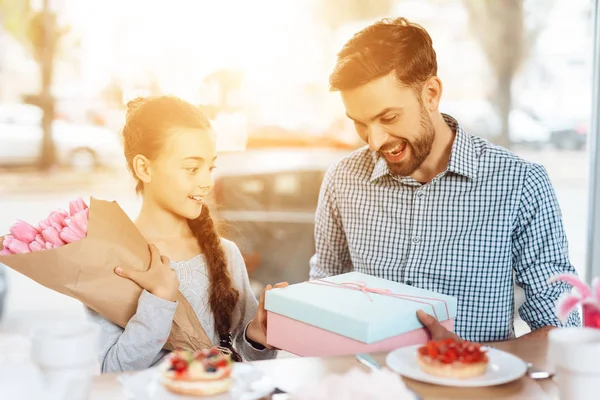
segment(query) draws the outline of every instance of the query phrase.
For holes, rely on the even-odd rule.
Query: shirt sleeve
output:
[[[327,172],[324,177],[319,196],[318,204],[315,216],[315,245],[316,251],[310,261],[310,279],[319,279],[352,271],[352,264],[347,242],[338,206],[338,200],[336,196],[335,181],[337,166],[333,166]]]
[[[574,311],[565,323],[556,316],[556,302],[561,295],[572,288],[567,283],[547,284],[548,279],[558,274],[577,274],[569,259],[567,238],[564,230],[560,208],[553,188],[546,170],[542,166],[533,164],[528,172],[524,182],[518,213],[517,226],[513,235],[513,263],[517,284],[525,290],[525,301],[519,309],[519,314],[532,330],[547,326],[563,327],[580,325],[580,317],[578,312]]]
[[[165,300],[155,296],[145,290],[141,294],[139,299],[136,313],[129,321],[124,329],[106,319],[90,309],[86,309],[90,319],[100,325],[101,332],[99,360],[102,373],[117,373],[129,371],[146,369],[154,365],[162,359],[167,353],[163,348],[170,334],[172,323],[178,303]]]

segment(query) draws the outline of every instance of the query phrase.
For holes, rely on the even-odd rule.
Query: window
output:
[[[245,175],[221,177],[216,185],[216,201],[218,208],[224,211],[264,211],[267,207],[269,195],[268,193],[269,183],[269,177],[265,175],[247,176]]]
[[[320,171],[297,171],[299,172],[282,173],[273,176],[273,182],[270,206],[270,210],[275,211],[291,211],[314,212],[317,206],[320,187],[324,173]]]

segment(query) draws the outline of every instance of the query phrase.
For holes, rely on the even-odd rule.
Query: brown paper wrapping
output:
[[[78,300],[107,319],[124,328],[136,311],[138,300],[143,289],[133,281],[117,276],[114,272],[115,266],[126,266],[146,271],[150,263],[150,251],[147,243],[135,225],[116,202],[90,198],[88,232],[87,238],[51,250],[6,256],[0,256],[0,262],[30,278],[44,286]],[[180,292],[177,299],[178,305],[169,337],[165,349],[181,348],[195,350],[210,347],[211,343],[190,304]]]

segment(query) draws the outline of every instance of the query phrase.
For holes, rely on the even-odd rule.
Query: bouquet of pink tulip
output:
[[[85,238],[87,234],[88,218],[89,209],[83,199],[79,198],[69,203],[69,212],[61,210],[52,211],[47,219],[40,221],[36,227],[24,221],[18,220],[10,229],[10,235],[5,235],[3,244],[4,248],[0,251],[0,255],[21,254],[31,252],[53,249]]]
[[[557,315],[562,321],[566,321],[571,312],[581,304],[583,312],[583,323],[585,327],[600,328],[600,277],[595,277],[592,281],[591,287],[582,281],[576,275],[568,274],[560,274],[550,278],[549,283],[553,283],[561,281],[569,283],[576,291],[575,293],[571,292],[563,294],[558,300],[556,306]]]
[[[150,251],[147,242],[137,228],[116,202],[110,202],[91,198],[88,206],[81,198],[69,203],[69,212],[61,210],[51,212],[47,219],[41,221],[35,226],[20,220],[10,228],[10,234],[0,238],[0,262],[46,287],[76,299],[117,325],[124,328],[137,309],[137,304],[142,288],[132,281],[118,276],[113,272],[116,266],[126,266],[144,271],[150,267]],[[206,346],[206,338],[203,328],[190,304],[183,295],[179,294],[176,313],[166,348],[180,348],[198,350]]]

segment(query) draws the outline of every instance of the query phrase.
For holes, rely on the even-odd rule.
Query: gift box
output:
[[[267,333],[267,344],[300,356],[327,356],[389,351],[400,347],[425,343],[430,336],[416,316],[417,310],[421,309],[437,318],[448,330],[453,331],[457,308],[457,298],[357,272],[352,272],[323,279],[310,281],[268,291],[265,298],[265,308],[268,314]]]

